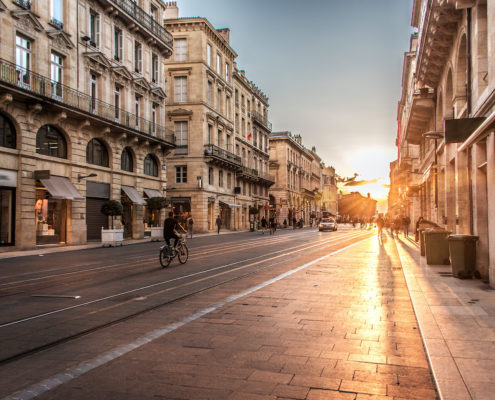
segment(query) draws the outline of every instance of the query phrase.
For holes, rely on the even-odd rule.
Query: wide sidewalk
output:
[[[495,291],[488,284],[476,279],[461,280],[453,277],[450,265],[427,265],[424,257],[419,256],[418,244],[400,235],[396,240],[400,258],[428,357],[441,399],[463,400],[467,399],[486,400],[495,400]]]
[[[316,259],[314,255],[297,258],[224,286],[220,286],[109,329],[104,336],[84,337],[47,353],[34,355],[30,360],[22,360],[2,384],[5,390],[19,380],[30,379],[33,385],[9,399],[28,399],[32,392],[40,399],[193,399],[341,399],[364,400],[434,399],[438,397],[433,381],[404,276],[411,277],[414,269],[414,257],[409,257],[404,245],[387,236],[379,244],[376,235],[334,252],[320,251]],[[401,259],[407,268],[402,270]],[[34,380],[33,367],[37,372]],[[25,369],[24,361],[31,371]]]

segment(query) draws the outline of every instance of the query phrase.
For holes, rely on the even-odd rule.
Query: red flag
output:
[[[251,131],[247,137],[248,140],[251,139],[252,135]]]

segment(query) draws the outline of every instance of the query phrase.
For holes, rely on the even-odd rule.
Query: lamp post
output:
[[[443,132],[435,131],[429,131],[423,134],[424,139],[434,139],[434,181],[435,187],[434,196],[434,200],[436,212],[436,221],[438,224],[438,170],[437,147],[437,140],[445,138]]]

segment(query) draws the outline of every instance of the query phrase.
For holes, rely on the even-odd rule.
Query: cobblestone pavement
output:
[[[433,399],[437,397],[394,240],[384,236],[383,245],[372,237],[236,299],[221,304],[195,318],[191,318],[173,330],[113,360],[103,361],[101,365],[37,397],[41,399],[243,399],[343,399],[366,400]],[[182,312],[186,306],[192,310],[214,304],[229,294],[224,288],[216,288],[200,294],[180,305]],[[153,324],[170,323],[176,316],[179,304],[169,309],[158,310],[140,321],[135,328],[150,331]],[[284,266],[286,270],[297,268],[307,261],[294,260],[293,265]]]

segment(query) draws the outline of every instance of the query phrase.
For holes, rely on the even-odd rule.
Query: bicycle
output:
[[[169,248],[167,244],[162,245],[160,248],[159,258],[162,268],[168,267],[171,262],[173,258],[177,257],[179,262],[182,264],[186,263],[188,259],[188,247],[186,243],[186,239],[182,234],[179,237],[178,243],[176,247]]]

